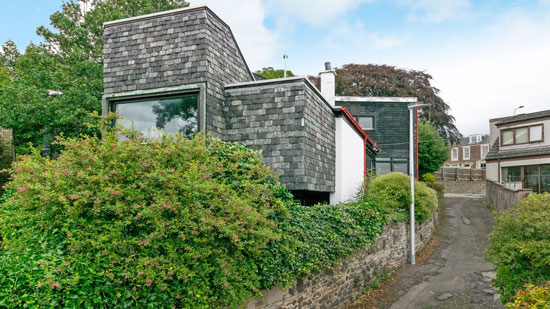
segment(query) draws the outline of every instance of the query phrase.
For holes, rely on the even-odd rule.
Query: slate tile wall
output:
[[[261,150],[265,162],[276,171],[289,190],[305,190],[325,192],[334,192],[335,122],[333,113],[328,108],[320,106],[323,104],[303,80],[290,82],[277,84],[268,84],[227,87],[225,91],[225,115],[227,122],[225,139],[229,141],[241,141],[251,148]],[[304,117],[304,126],[301,125]]]
[[[104,92],[107,97],[111,94],[179,86],[187,84],[207,82],[206,128],[215,135],[222,136],[225,125],[223,117],[223,84],[252,81],[251,75],[229,27],[207,8],[202,8],[182,10],[176,13],[158,16],[151,19],[138,19],[126,23],[106,25],[104,33]]]

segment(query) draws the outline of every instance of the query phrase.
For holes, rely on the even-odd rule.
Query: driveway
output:
[[[387,283],[383,284],[379,291],[375,290],[363,296],[348,308],[499,308],[503,308],[498,295],[490,282],[495,275],[494,266],[484,261],[484,252],[488,244],[487,234],[493,222],[490,212],[485,205],[483,197],[479,195],[464,195],[455,194],[446,196],[443,202],[445,207],[435,245],[426,251],[431,251],[431,255],[422,257],[421,253],[418,265],[408,265],[397,271]]]

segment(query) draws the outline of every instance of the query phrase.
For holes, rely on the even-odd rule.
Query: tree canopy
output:
[[[439,135],[437,131],[430,123],[424,122],[419,122],[418,126],[419,130],[418,159],[419,157],[419,174],[422,175],[426,173],[432,173],[440,169],[448,158],[449,152],[449,147],[445,145],[444,139]]]
[[[0,127],[14,129],[14,143],[17,153],[27,153],[29,149],[28,144],[38,145],[51,142],[51,138],[62,133],[66,136],[77,136],[83,133],[91,133],[88,124],[97,121],[89,114],[101,111],[101,99],[103,92],[103,22],[188,6],[185,0],[122,0],[112,1],[90,0],[79,0],[91,4],[91,10],[84,13],[76,0],[68,0],[63,2],[61,9],[50,16],[52,28],[40,27],[36,31],[45,41],[37,45],[31,43],[21,54],[13,42],[7,41],[0,50]]]
[[[336,81],[336,95],[347,96],[408,96],[417,97],[420,102],[431,104],[427,107],[424,107],[420,115],[420,119],[430,122],[449,145],[458,142],[461,136],[454,123],[455,119],[450,113],[450,107],[439,95],[439,90],[431,85],[432,76],[424,71],[408,70],[402,69],[387,65],[363,64],[347,64],[335,70],[337,74]]]
[[[275,69],[272,67],[266,67],[261,70],[256,71],[255,73],[267,79],[283,78],[284,76],[284,70],[282,69]],[[291,77],[296,76],[289,70],[287,70],[287,77]]]

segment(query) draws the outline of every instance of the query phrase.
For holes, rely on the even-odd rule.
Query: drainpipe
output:
[[[498,182],[500,185],[501,181],[501,172],[500,161],[500,157],[498,160],[498,168],[497,166],[498,172]]]

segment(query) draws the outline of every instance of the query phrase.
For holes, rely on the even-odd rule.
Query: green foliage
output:
[[[267,67],[257,71],[255,73],[267,79],[271,79],[282,78],[284,77],[284,70],[282,69],[275,69],[272,67]],[[289,70],[287,70],[287,77],[294,77],[295,75]]]
[[[227,144],[215,139],[198,135],[190,140],[180,136],[148,142],[135,133],[123,131],[127,139],[120,141],[117,128],[111,128],[112,116],[101,122],[101,136],[84,136],[80,139],[57,137],[56,142],[65,149],[57,160],[42,159],[37,149],[14,164],[8,189],[15,192],[0,208],[0,233],[4,239],[0,256],[0,306],[73,307],[213,307],[236,306],[257,293],[264,279],[255,261],[269,242],[280,238],[283,227],[276,228],[274,218],[287,217],[286,204],[292,202],[290,193],[277,181],[277,175],[262,163],[261,156],[239,144]]]
[[[429,173],[424,173],[422,176],[422,181],[424,181],[426,183],[434,183],[435,181],[435,176],[434,178],[433,174]]]
[[[437,194],[437,198],[439,199],[443,199],[444,198],[445,190],[445,185],[441,183],[431,182],[426,182],[425,184],[430,188],[434,190]]]
[[[550,308],[550,280],[543,285],[536,286],[532,284],[525,284],[524,289],[518,290],[510,302],[505,305],[509,308]]]
[[[489,235],[490,244],[486,256],[489,261],[496,264],[497,277],[494,282],[502,295],[502,301],[507,302],[514,293],[526,283],[536,284],[550,281],[550,194],[532,194],[511,210],[498,215]]]
[[[427,173],[432,173],[440,169],[448,158],[449,152],[449,148],[446,146],[445,141],[439,134],[437,130],[429,123],[425,122],[419,122],[419,137],[418,154],[420,175]]]
[[[10,128],[14,129],[14,142],[17,154],[30,153],[29,141],[36,146],[51,142],[54,135],[58,135],[62,132],[69,137],[77,137],[81,134],[96,134],[83,124],[96,120],[88,116],[94,111],[100,112],[103,92],[103,22],[187,6],[185,0],[127,0],[107,1],[85,0],[65,0],[61,10],[51,15],[50,19],[53,30],[42,26],[36,31],[47,41],[39,46],[30,44],[21,55],[14,43],[9,41],[3,45],[3,54],[0,54],[0,116],[0,127]],[[83,16],[78,2],[84,1],[95,5]],[[49,95],[48,90],[62,91],[57,95]]]
[[[394,220],[407,220],[410,216],[410,205],[411,201],[410,186],[410,178],[402,173],[394,172],[381,176],[377,176],[372,181],[367,191],[367,199],[378,205],[383,212],[388,215]],[[422,182],[415,181],[415,220],[422,222],[430,216],[437,206],[437,200],[435,192],[429,188]]]
[[[258,257],[258,263],[262,270],[262,288],[268,288],[277,285],[286,285],[290,283],[296,278],[320,271],[331,267],[334,262],[341,258],[348,256],[380,235],[386,220],[375,204],[371,202],[360,201],[356,203],[335,205],[320,205],[309,207],[296,205],[291,208],[288,216],[279,218],[277,222],[280,239],[270,242],[263,255]]]

